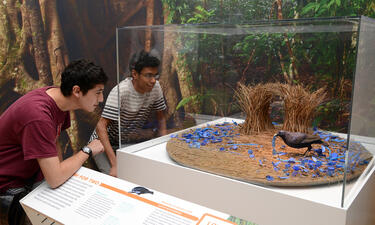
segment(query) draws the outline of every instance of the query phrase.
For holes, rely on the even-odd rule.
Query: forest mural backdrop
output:
[[[251,1],[241,0],[98,0],[61,1],[50,0],[1,0],[0,8],[0,113],[22,95],[33,89],[48,85],[59,85],[60,75],[63,69],[70,61],[80,58],[87,58],[102,66],[110,79],[105,91],[105,96],[116,83],[116,27],[139,25],[179,24],[190,23],[242,23],[256,20],[285,19],[319,17],[353,16],[364,15],[375,18],[375,2],[366,0],[324,0],[320,1],[310,0],[255,0]],[[222,116],[234,113],[239,109],[234,106],[220,107],[220,99],[209,96],[217,96],[221,90],[208,96],[209,91],[202,92],[203,84],[211,81],[193,82],[202,79],[192,74],[192,80],[177,79],[186,76],[189,68],[183,66],[186,59],[179,55],[177,46],[170,46],[169,52],[163,52],[162,78],[161,82],[168,105],[168,118],[179,124],[180,113],[184,111]],[[61,155],[68,157],[86,143],[97,122],[100,111],[88,114],[82,111],[71,112],[72,124],[71,128],[61,136],[59,143],[64,151]],[[346,125],[340,124],[346,115],[342,113],[348,106],[348,90],[351,90],[351,84],[343,71],[341,71],[341,77],[327,77],[330,84],[330,96],[343,95],[343,102],[327,101],[321,108],[322,113],[332,110],[340,113],[331,121],[337,121],[337,131]],[[247,53],[238,58],[243,66],[240,70],[242,75],[236,78],[232,83],[242,80],[251,79],[248,65],[256,66],[259,59],[253,57],[262,49],[274,47],[264,42],[259,42],[259,47],[255,48],[245,43],[235,46]],[[280,65],[280,76],[284,76],[286,82],[291,82],[301,69],[294,65],[294,57],[291,52],[281,55],[276,53],[275,58],[287,58]],[[146,34],[144,38],[144,49],[149,50],[152,44],[152,37]],[[349,54],[352,49],[348,47],[343,49],[334,49],[326,54],[335,54],[339,50]],[[216,108],[204,108],[205,101],[217,104]],[[173,36],[164,36],[164,45],[167,46]],[[337,65],[345,59],[339,57],[336,62],[329,62]],[[289,45],[292,40],[285,39],[284,44]],[[323,64],[327,63],[323,57],[319,63]],[[208,44],[214,40],[206,40]],[[288,66],[293,69],[287,71]]]

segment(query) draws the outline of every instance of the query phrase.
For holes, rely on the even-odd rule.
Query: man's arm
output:
[[[58,156],[59,161],[62,162],[63,160],[63,150],[62,150],[60,145],[59,144],[57,140],[56,141],[56,145]]]
[[[117,161],[116,156],[112,147],[110,143],[108,133],[107,131],[108,125],[110,121],[109,119],[101,117],[99,120],[99,122],[97,124],[96,131],[100,140],[102,143],[104,147],[104,151],[106,154],[108,158],[111,165],[111,169],[110,170],[109,175],[116,177],[117,177]]]
[[[73,175],[82,165],[89,157],[85,152],[79,151],[79,152],[65,160],[60,163],[58,156],[46,158],[38,158],[38,162],[45,178],[45,179],[51,188],[55,188],[61,185]],[[103,151],[103,146],[99,140],[95,140],[88,145],[91,148],[93,155]]]
[[[159,130],[158,128],[159,132],[159,136],[162,136],[167,134],[166,127],[166,119],[164,110],[162,111],[156,111],[156,114],[158,122]]]

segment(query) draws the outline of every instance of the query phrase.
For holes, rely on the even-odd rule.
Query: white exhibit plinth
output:
[[[284,225],[360,225],[375,224],[375,193],[374,160],[373,158],[362,175],[354,181],[345,185],[345,205],[341,207],[343,188],[343,183],[306,187],[281,187],[261,186],[213,174],[179,165],[170,159],[166,150],[166,145],[170,137],[169,135],[117,150],[118,168],[118,174],[119,178],[146,186],[165,193],[250,221],[259,225],[271,225],[275,224]],[[225,122],[239,121],[231,118],[224,118],[200,125],[201,126]],[[375,148],[372,143],[361,143],[367,148]]]

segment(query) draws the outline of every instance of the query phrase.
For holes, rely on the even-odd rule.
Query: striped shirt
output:
[[[132,83],[132,78],[127,78],[119,83],[120,95],[120,102],[121,106],[120,110],[121,132],[121,142],[124,143],[129,142],[127,135],[136,133],[136,130],[142,128],[146,123],[151,114],[152,111],[161,111],[166,109],[166,105],[163,96],[161,86],[157,80],[151,92],[147,92],[142,94],[136,91]],[[107,130],[110,142],[112,146],[118,146],[118,89],[116,85],[111,91],[107,98],[102,114],[102,117],[110,120]],[[95,131],[90,139],[91,140],[98,137]]]

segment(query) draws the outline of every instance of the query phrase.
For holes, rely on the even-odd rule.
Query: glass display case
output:
[[[254,219],[257,224],[273,224],[267,214],[268,210],[280,210],[274,214],[281,225],[290,220],[280,205],[296,204],[288,210],[294,210],[296,224],[307,219],[303,216],[305,210],[312,210],[311,219],[318,213],[328,214],[325,220],[331,224],[349,224],[353,221],[368,221],[366,216],[358,219],[354,212],[348,212],[355,205],[368,205],[373,179],[375,144],[375,93],[373,72],[375,68],[375,20],[365,17],[344,17],[340,18],[306,19],[249,22],[240,24],[204,24],[182,25],[138,26],[117,28],[118,106],[118,144],[120,149],[117,154],[119,177],[148,186],[160,191],[250,220]],[[161,97],[154,97],[146,108],[131,109],[135,96],[127,94],[125,82],[138,86],[136,79],[144,79],[144,83],[154,88],[161,87],[165,104],[164,116],[166,121],[166,133],[162,131],[163,121],[155,108]],[[142,50],[159,59],[158,71],[146,75],[139,71],[134,75],[131,68]],[[139,87],[134,90],[142,95],[142,99],[149,99],[152,91],[143,91]],[[146,110],[148,118],[141,121],[129,118],[129,112],[141,118]],[[255,201],[252,206],[236,201],[242,200]]]

